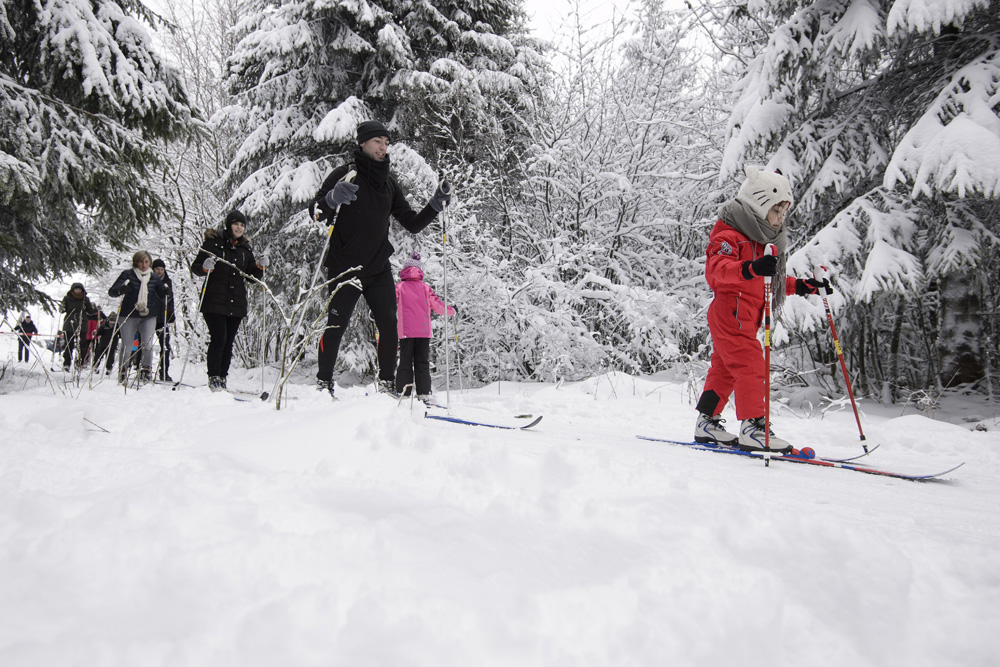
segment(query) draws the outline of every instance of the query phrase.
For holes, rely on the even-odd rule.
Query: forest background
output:
[[[175,338],[200,351],[204,333],[197,314],[199,284],[186,271],[206,228],[219,226],[226,211],[236,206],[247,214],[254,249],[269,256],[269,301],[257,289],[238,352],[247,366],[275,357],[290,326],[276,315],[301,305],[326,238],[326,227],[311,220],[305,209],[328,171],[349,159],[356,123],[375,117],[393,131],[392,166],[415,206],[423,205],[441,177],[454,182],[457,192],[447,217],[416,237],[393,228],[397,265],[412,249],[421,252],[429,281],[438,288],[447,264],[449,297],[462,312],[451,343],[465,381],[577,379],[614,369],[637,375],[676,366],[700,378],[711,354],[705,314],[711,296],[703,277],[705,243],[721,203],[734,195],[746,164],[766,165],[788,175],[798,199],[790,216],[791,272],[800,276],[828,266],[836,291],[830,300],[856,392],[888,402],[931,396],[950,386],[993,396],[997,389],[1000,246],[1000,9],[996,0],[691,0],[685,3],[645,0],[598,23],[577,4],[553,38],[541,40],[529,30],[525,4],[516,0],[323,0],[315,2],[244,0],[163,0],[155,12],[137,0],[0,0],[0,303],[9,325],[23,308],[54,305],[42,285],[85,273],[91,294],[101,294],[138,248],[163,258],[175,279],[179,313]],[[843,391],[823,309],[816,299],[789,299],[778,330],[773,368],[777,383]],[[371,377],[376,357],[361,307],[342,347],[339,371]],[[313,298],[309,321],[323,304]]]

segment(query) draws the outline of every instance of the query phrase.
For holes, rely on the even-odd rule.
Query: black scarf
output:
[[[359,179],[363,179],[374,191],[382,191],[389,176],[390,160],[388,154],[382,162],[373,160],[358,149],[354,155],[354,160]]]
[[[738,231],[749,239],[765,245],[770,244],[776,244],[778,261],[777,271],[772,280],[772,309],[776,320],[783,305],[785,294],[787,236],[784,223],[776,230],[765,220],[761,220],[750,207],[734,198],[723,205],[719,212],[719,219]]]

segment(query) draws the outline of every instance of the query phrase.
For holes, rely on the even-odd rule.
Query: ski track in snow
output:
[[[517,413],[545,414],[541,423],[529,431],[505,431],[424,420],[420,411],[357,387],[339,389],[337,404],[305,385],[294,385],[282,410],[197,388],[148,387],[125,395],[109,381],[63,396],[34,380],[0,397],[0,665],[726,665],[988,665],[995,660],[1000,613],[998,485],[1000,426],[994,415],[989,433],[862,404],[868,441],[882,444],[869,463],[890,469],[933,472],[967,461],[944,482],[915,483],[832,469],[772,464],[637,440],[636,433],[688,439],[696,416],[682,383],[611,375],[562,386],[505,383],[451,396],[454,416],[518,424]],[[852,411],[805,418],[784,410],[774,417],[776,433],[821,455],[848,456],[860,450]]]

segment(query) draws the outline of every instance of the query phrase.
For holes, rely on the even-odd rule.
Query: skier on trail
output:
[[[132,268],[124,270],[108,291],[110,297],[124,296],[119,310],[121,314],[120,333],[123,341],[133,341],[138,332],[141,352],[141,365],[139,373],[139,382],[152,382],[152,362],[157,314],[162,308],[162,303],[168,289],[151,268],[152,257],[148,252],[141,250],[132,255]],[[122,345],[118,373],[118,383],[125,383],[129,363],[133,361],[131,348],[127,345]]]
[[[173,382],[169,374],[169,366],[171,351],[169,325],[175,321],[174,304],[174,297],[172,289],[172,281],[166,270],[165,262],[157,257],[152,263],[152,270],[161,280],[167,288],[167,293],[164,298],[163,307],[157,312],[156,329],[156,335],[158,340],[160,353],[160,361],[158,365],[158,380],[168,382]]]
[[[24,313],[21,319],[14,328],[18,339],[18,362],[22,361],[22,356],[25,363],[30,362],[31,337],[38,334],[38,330],[28,313]]]
[[[311,215],[318,220],[328,220],[334,225],[324,263],[329,280],[336,279],[329,287],[332,297],[328,310],[327,324],[320,342],[317,381],[318,389],[334,395],[333,373],[343,335],[359,298],[364,297],[372,312],[378,333],[378,391],[395,395],[394,379],[396,362],[397,332],[394,281],[390,261],[394,249],[388,239],[390,214],[410,233],[418,233],[429,225],[451,198],[439,187],[425,207],[419,212],[412,210],[400,185],[390,173],[390,159],[387,154],[390,138],[388,130],[378,121],[364,121],[357,126],[357,147],[352,162],[335,168],[325,180],[310,206]],[[353,183],[342,179],[352,170],[358,172]],[[346,282],[352,279],[360,281],[361,291]]]
[[[89,350],[90,339],[88,335],[89,323],[99,318],[99,310],[90,300],[82,283],[75,282],[60,303],[59,311],[65,313],[63,324],[64,339],[65,343],[63,370],[70,371],[74,350],[77,351],[76,367],[81,368]]]
[[[429,357],[432,333],[431,311],[450,316],[456,313],[453,306],[446,306],[430,286],[423,282],[424,275],[422,271],[420,253],[414,252],[404,262],[404,266],[400,273],[401,280],[395,287],[398,317],[399,365],[396,373],[395,388],[397,393],[408,395],[407,385],[414,384],[418,400],[427,402],[432,400],[432,388]]]
[[[111,312],[101,323],[96,331],[95,340],[96,346],[94,358],[94,369],[99,375],[102,362],[106,364],[106,370],[108,374],[112,373],[119,338],[118,317],[117,312]]]
[[[723,205],[709,239],[705,276],[715,295],[707,313],[713,346],[711,364],[701,396],[696,407],[698,414],[695,431],[695,442],[731,445],[748,450],[765,450],[765,364],[757,334],[763,320],[765,276],[773,277],[772,286],[774,311],[779,312],[785,295],[810,295],[830,286],[828,282],[786,276],[787,234],[784,219],[794,200],[788,180],[781,173],[765,172],[753,166],[746,168],[746,178],[736,197]],[[739,436],[728,433],[722,425],[721,412],[734,391],[736,414],[741,423]],[[772,431],[769,436],[770,451],[791,451],[791,444],[774,436]],[[775,256],[765,255],[766,244],[774,244],[778,250]]]
[[[192,274],[198,277],[207,276],[201,307],[201,311],[208,327],[210,338],[207,354],[208,387],[215,392],[226,389],[233,347],[239,327],[248,310],[245,277],[261,279],[268,262],[266,255],[256,259],[251,245],[245,234],[248,219],[241,211],[234,209],[227,215],[223,230],[209,229],[205,231],[205,239],[190,268]]]

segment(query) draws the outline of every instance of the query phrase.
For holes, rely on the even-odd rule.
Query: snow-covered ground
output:
[[[450,396],[453,415],[518,423],[517,414],[545,415],[531,431],[509,431],[445,424],[360,387],[342,388],[336,404],[305,385],[295,385],[284,408],[198,389],[151,386],[126,394],[109,380],[92,387],[52,387],[13,360],[12,336],[0,342],[0,364],[7,364],[0,409],[0,666],[479,665],[778,665],[923,666],[996,664],[1000,643],[1000,421],[997,406],[975,406],[986,432],[904,411],[863,403],[868,441],[881,444],[870,465],[929,473],[967,462],[944,481],[919,483],[791,464],[772,464],[637,440],[636,433],[689,439],[694,415],[689,388],[681,381],[613,375],[557,386],[504,383]],[[829,456],[847,456],[861,451],[850,408],[823,416],[784,410],[774,418],[777,434]],[[229,384],[260,393],[260,378],[238,371]],[[203,383],[200,367],[185,377]]]

